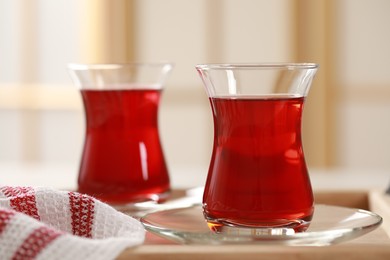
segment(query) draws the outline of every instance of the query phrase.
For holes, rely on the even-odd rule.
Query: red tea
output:
[[[156,195],[169,191],[169,179],[160,141],[157,122],[158,108],[161,90],[148,89],[114,90],[96,90],[84,89],[81,90],[86,116],[86,135],[78,182],[80,192],[92,195],[104,201],[116,204],[151,199],[156,199]]]
[[[214,122],[214,144],[212,157],[203,200],[204,206],[204,213],[210,227],[216,229],[220,223],[251,227],[274,227],[291,226],[298,232],[306,229],[313,213],[313,196],[303,153],[301,139],[301,121],[304,97],[281,97],[259,98],[248,97],[210,98]]]

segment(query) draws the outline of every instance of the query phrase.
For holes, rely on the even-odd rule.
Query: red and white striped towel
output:
[[[60,191],[48,188],[41,188],[0,186],[0,259],[115,259],[125,248],[142,244],[145,237],[145,230],[140,222],[89,196],[73,192]]]

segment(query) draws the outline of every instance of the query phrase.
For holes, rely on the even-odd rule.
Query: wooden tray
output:
[[[332,246],[320,247],[303,247],[256,245],[221,245],[217,246],[179,245],[147,232],[147,238],[143,246],[126,249],[117,259],[203,259],[260,259],[281,259],[285,260],[294,259],[332,259],[336,258],[341,259],[390,259],[390,197],[384,195],[383,192],[371,191],[334,191],[330,192],[322,191],[315,194],[315,200],[317,204],[322,204],[335,205],[354,208],[366,209],[375,212],[382,216],[383,220],[383,224],[377,229],[372,232],[351,241]],[[174,196],[180,196],[182,191],[176,191]]]

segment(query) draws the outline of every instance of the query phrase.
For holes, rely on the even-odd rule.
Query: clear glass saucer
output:
[[[296,246],[325,246],[347,241],[365,234],[375,229],[382,223],[382,219],[379,215],[365,210],[325,205],[316,205],[314,215],[311,224],[306,232],[291,234],[264,234],[261,229],[235,228],[231,229],[232,232],[221,233],[217,233],[210,231],[203,216],[202,207],[198,206],[165,210],[148,214],[141,218],[141,221],[147,230],[160,236],[184,244],[251,244],[251,243],[272,245],[277,244]]]

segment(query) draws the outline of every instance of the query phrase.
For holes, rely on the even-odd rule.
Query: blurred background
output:
[[[206,177],[212,146],[212,118],[206,94],[194,68],[197,63],[272,62],[316,62],[321,66],[308,97],[304,113],[303,134],[306,159],[313,178],[319,185],[327,180],[325,175],[335,175],[328,186],[341,182],[358,182],[355,173],[359,173],[360,183],[386,184],[390,166],[390,1],[384,0],[191,0],[27,0],[0,0],[0,173],[7,177],[0,182],[21,182],[35,173],[34,184],[47,185],[55,181],[64,186],[75,185],[84,135],[84,116],[79,91],[73,86],[66,68],[67,62],[90,63],[173,61],[176,65],[166,85],[160,112],[160,132],[173,184],[177,186],[202,185]],[[351,176],[341,180],[337,174],[345,174]]]

